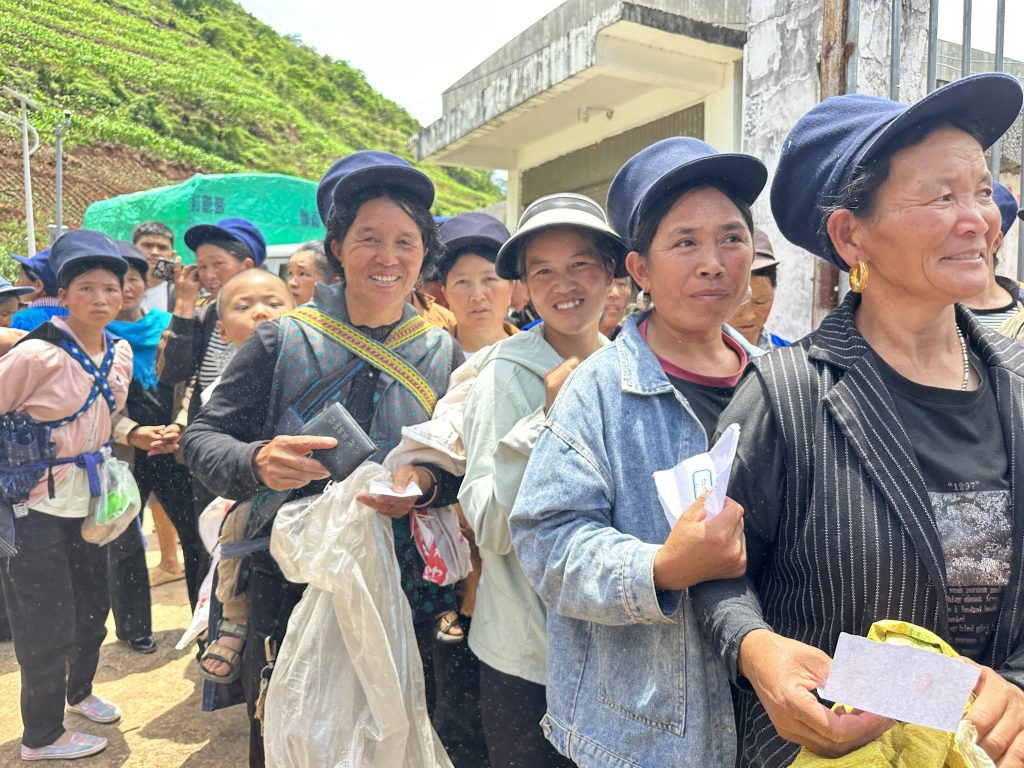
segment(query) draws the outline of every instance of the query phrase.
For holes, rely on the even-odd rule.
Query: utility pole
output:
[[[847,47],[847,29],[850,0],[823,0],[822,33],[821,53],[819,59],[819,76],[820,86],[819,97],[821,101],[833,96],[845,94],[847,90],[847,69],[851,51]],[[811,316],[812,328],[817,328],[821,322],[838,304],[839,269],[824,259],[814,259],[812,309]]]
[[[31,183],[30,155],[39,148],[39,136],[37,130],[28,122],[28,108],[39,110],[39,106],[36,102],[6,86],[0,86],[0,90],[20,104],[20,121],[22,136],[23,166],[28,255],[33,255],[36,251]],[[0,119],[16,124],[19,120],[12,115],[0,112]],[[29,137],[30,131],[33,136],[33,143],[30,148]]]
[[[56,165],[55,186],[56,220],[55,235],[50,239],[54,241],[63,234],[63,159],[62,142],[63,136],[71,122],[71,111],[64,109],[64,122],[55,129]]]

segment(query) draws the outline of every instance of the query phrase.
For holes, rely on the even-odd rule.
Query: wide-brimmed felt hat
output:
[[[439,236],[446,249],[437,266],[441,273],[447,272],[459,255],[467,250],[477,248],[480,256],[493,260],[498,251],[511,236],[504,224],[493,216],[480,212],[467,212],[445,219],[439,226]]]
[[[187,246],[194,252],[204,243],[217,239],[235,241],[245,245],[253,257],[254,263],[258,266],[262,265],[266,257],[266,241],[257,226],[248,220],[240,217],[230,217],[221,220],[214,224],[203,224],[194,226],[185,231],[184,240]]]
[[[47,248],[29,257],[14,254],[10,255],[36,277],[43,282],[45,295],[56,298],[58,288],[57,279],[50,266],[49,259],[50,248]]]
[[[113,240],[103,233],[93,230],[80,229],[69,231],[56,240],[50,249],[49,264],[59,283],[62,272],[70,266],[84,260],[94,261],[104,268],[122,277],[127,270],[128,265]]]
[[[823,211],[837,203],[858,169],[864,167],[894,139],[912,128],[937,120],[944,120],[969,129],[986,149],[1004,134],[1019,114],[1022,102],[1021,86],[1014,77],[1000,73],[980,73],[949,83],[912,105],[863,94],[849,94],[826,99],[800,118],[785,140],[771,190],[771,208],[780,231],[792,243],[848,271],[848,266],[838,257],[821,222]]]
[[[733,153],[720,153],[707,143],[691,137],[672,137],[652,144],[631,157],[616,173],[609,188],[607,203],[609,217],[613,226],[631,246],[636,246],[635,239],[642,220],[658,200],[689,183],[703,179],[720,180],[747,204],[753,204],[767,182],[767,169],[761,161],[749,155]]]
[[[131,242],[124,240],[114,240],[115,243],[121,255],[126,261],[130,267],[136,269],[145,278],[148,273],[149,264],[142,252]]]
[[[1017,217],[1019,204],[1011,191],[1004,185],[997,181],[993,183],[993,190],[992,199],[999,209],[1001,217],[1001,231],[1004,236],[1007,233]]]
[[[326,226],[333,205],[346,197],[350,199],[364,189],[372,187],[399,188],[409,193],[428,210],[433,203],[435,192],[431,179],[402,158],[388,152],[373,150],[361,150],[346,156],[334,162],[320,180],[317,191],[317,207],[322,221]]]
[[[624,262],[628,249],[620,236],[609,224],[602,207],[590,198],[577,193],[557,193],[539,198],[528,206],[520,218],[517,230],[504,244],[499,251],[496,262],[496,270],[499,276],[505,279],[519,279],[520,250],[528,238],[540,231],[554,227],[577,227],[594,233],[609,243],[615,252],[615,277],[623,277],[627,275]]]

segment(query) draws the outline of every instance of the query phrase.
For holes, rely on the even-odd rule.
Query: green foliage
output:
[[[320,55],[293,36],[283,37],[228,0],[0,0],[0,81],[35,98],[44,108],[33,117],[43,142],[51,142],[63,109],[74,111],[73,124],[66,137],[66,147],[106,142],[125,144],[169,160],[183,161],[209,172],[264,171],[318,178],[334,158],[359,148],[385,149],[409,157],[406,142],[420,126],[398,105],[373,90],[361,72],[344,62]],[[438,187],[437,212],[446,214],[491,204],[500,194],[486,171],[423,166]]]

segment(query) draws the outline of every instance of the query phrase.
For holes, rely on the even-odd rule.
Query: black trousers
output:
[[[107,582],[107,555],[104,549],[85,542],[81,537],[81,519],[66,518],[30,511],[26,517],[16,519],[15,526],[19,550],[15,556],[0,562],[0,577],[13,632],[16,657],[21,668],[21,712],[24,729],[22,743],[31,749],[46,746],[62,736],[65,702],[77,704],[92,693],[92,683],[98,664],[100,647],[106,633],[104,624],[109,607],[109,594]]]
[[[482,728],[479,697],[480,662],[470,649],[466,640],[457,644],[443,644],[433,639],[434,631],[429,634],[431,648],[426,651],[433,655],[436,699],[432,715],[432,723],[455,768],[489,768],[488,751]],[[471,622],[467,621],[468,633],[472,633]],[[425,653],[421,644],[421,657]]]
[[[152,634],[152,616],[151,597],[145,551],[139,522],[134,522],[114,541],[106,547],[108,559],[108,580],[112,613],[114,618],[116,635],[119,639],[128,641]]]
[[[570,768],[575,764],[557,752],[544,736],[539,723],[546,710],[546,694],[544,686],[496,670],[480,661],[480,706],[483,728],[492,768]]]
[[[202,488],[203,498],[196,498],[193,479],[187,467],[176,462],[171,454],[147,457],[144,452],[136,450],[134,475],[144,504],[150,493],[155,493],[162,504],[178,535],[182,550],[186,583],[190,605],[194,612],[200,586],[209,568],[209,556],[199,537],[198,526],[198,516],[213,497]]]

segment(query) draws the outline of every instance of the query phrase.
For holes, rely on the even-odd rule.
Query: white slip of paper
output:
[[[392,483],[374,479],[370,483],[367,490],[368,494],[374,496],[382,496],[400,498],[415,498],[422,495],[422,491],[414,481],[410,482],[403,491],[395,491],[392,487]]]
[[[896,720],[951,732],[956,732],[968,699],[980,674],[979,670],[957,659],[911,646],[876,642],[841,632],[834,656],[829,678],[817,692],[825,699]]]
[[[710,451],[685,459],[673,468],[653,473],[659,499],[670,526],[674,526],[683,512],[705,491],[710,491],[705,501],[705,512],[709,522],[722,511],[740,434],[739,424],[730,424]]]

